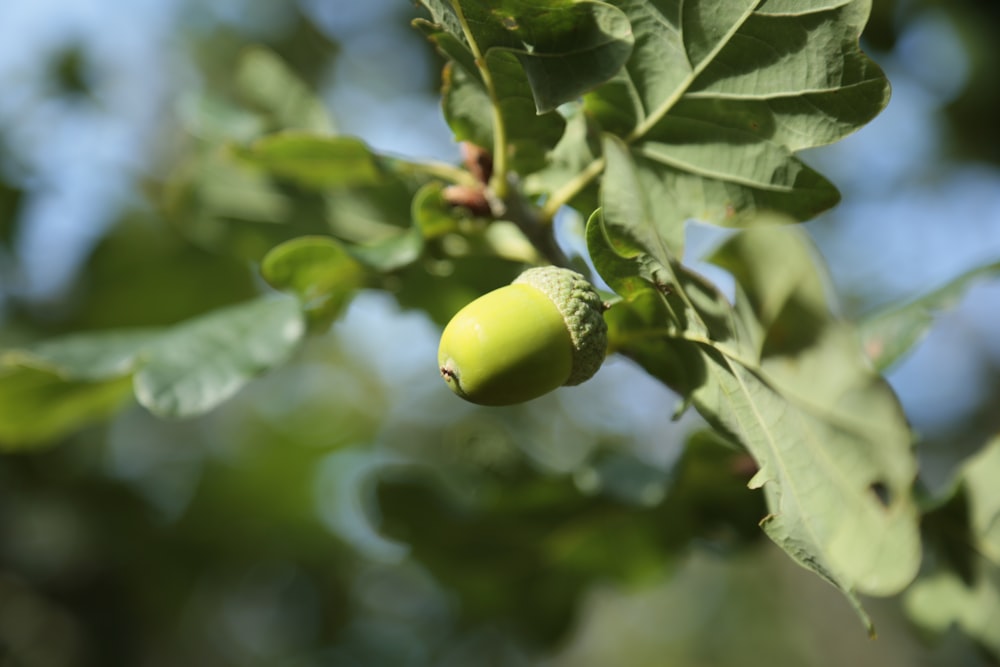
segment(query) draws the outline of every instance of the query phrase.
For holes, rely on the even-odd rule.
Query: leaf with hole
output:
[[[800,234],[778,225],[751,229],[732,237],[713,257],[737,277],[736,301],[732,306],[713,286],[675,260],[664,245],[648,249],[632,235],[632,221],[594,215],[588,225],[588,245],[598,270],[632,313],[611,325],[611,337],[618,350],[679,391],[719,432],[745,446],[760,468],[750,486],[763,489],[770,511],[761,524],[769,536],[795,560],[839,588],[871,627],[856,594],[890,595],[902,589],[915,576],[920,554],[915,507],[909,492],[917,469],[910,449],[911,436],[899,405],[887,384],[866,366],[854,329],[832,316],[816,254]]]

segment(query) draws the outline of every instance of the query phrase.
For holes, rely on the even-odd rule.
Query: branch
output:
[[[518,188],[509,188],[508,195],[503,201],[506,209],[503,218],[515,224],[525,236],[546,259],[554,265],[569,268],[573,268],[571,263],[556,241],[553,231],[553,225],[544,222],[538,209],[523,198]]]

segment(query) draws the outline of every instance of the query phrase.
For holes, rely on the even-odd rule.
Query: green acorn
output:
[[[468,304],[453,317],[442,334],[438,356],[441,375],[455,394],[473,403],[495,406],[516,404],[538,397],[560,386],[580,384],[595,374],[605,358],[607,346],[607,327],[603,317],[604,306],[598,293],[583,276],[569,269],[550,266],[526,270],[511,284],[488,293]]]

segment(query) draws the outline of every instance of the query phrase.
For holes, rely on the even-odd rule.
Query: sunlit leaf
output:
[[[761,524],[770,537],[794,559],[840,588],[868,623],[855,593],[886,595],[900,591],[915,575],[920,552],[910,487],[915,475],[910,433],[896,399],[886,383],[868,369],[852,328],[830,315],[823,276],[813,251],[794,230],[771,225],[742,232],[723,245],[715,258],[738,278],[736,302],[732,307],[711,285],[680,264],[663,244],[643,251],[644,243],[659,236],[641,228],[632,236],[633,218],[608,217],[606,226],[595,215],[588,226],[588,244],[599,273],[623,299],[626,315],[613,321],[612,338],[619,350],[683,394],[712,425],[747,448],[760,468],[750,486],[763,489],[770,513]],[[608,213],[618,216],[631,210],[615,206]]]
[[[791,7],[786,3],[760,3],[756,1],[656,3],[645,0],[620,0],[614,3],[630,17],[637,44],[623,72],[584,97],[588,113],[605,131],[621,139],[607,159],[605,176],[602,189],[613,194],[621,177],[637,182],[643,207],[674,254],[682,255],[682,224],[690,218],[728,226],[741,226],[761,211],[776,210],[789,215],[792,222],[806,220],[840,201],[835,187],[795,155],[798,151],[838,140],[871,120],[887,104],[889,87],[880,69],[858,49],[858,40],[870,9],[869,0],[838,1],[806,0]],[[555,192],[574,192],[581,187],[571,175]]]
[[[54,441],[68,433],[104,420],[128,402],[132,392],[130,378],[126,375],[103,380],[68,379],[53,372],[22,364],[5,362],[0,367],[0,451],[11,451],[25,449]]]
[[[171,327],[160,329],[115,330],[73,335],[44,341],[24,348],[5,350],[0,355],[0,396],[11,396],[3,402],[4,414],[0,414],[0,435],[14,442],[49,440],[106,417],[124,403],[123,387],[131,387],[140,403],[159,416],[188,417],[207,412],[234,394],[252,378],[286,360],[298,344],[305,330],[301,306],[295,299],[262,298],[247,303],[218,310]]]
[[[647,247],[658,247],[661,242],[675,254],[680,254],[684,240],[683,220],[669,214],[664,214],[663,209],[672,203],[672,193],[663,188],[659,179],[651,176],[650,172],[641,169],[626,145],[620,139],[606,134],[604,142],[605,170],[601,198],[601,204],[607,219],[627,224],[634,235]]]
[[[342,311],[356,290],[364,284],[366,273],[365,268],[353,258],[341,243],[330,237],[308,236],[291,240],[272,249],[262,261],[261,272],[266,281],[277,289],[289,292],[298,297],[311,327],[315,330],[325,330]]]
[[[351,137],[322,135],[288,131],[275,134],[259,139],[248,147],[234,149],[239,157],[246,162],[263,168],[274,175],[297,183],[304,187],[320,189],[342,186],[370,185],[380,180],[380,170],[376,158],[362,141]]]
[[[157,415],[168,417],[188,417],[207,412],[231,396],[256,375],[288,359],[304,334],[305,328],[300,308],[297,300],[264,298],[255,301],[214,312],[172,328],[148,349],[145,361],[134,377],[135,394],[141,404]]]
[[[632,121],[629,128],[621,127],[620,121],[609,125],[637,137],[676,113],[678,119],[699,120],[719,131],[736,130],[746,143],[765,138],[792,151],[835,141],[869,121],[887,102],[888,84],[879,68],[859,50],[858,39],[870,13],[870,0],[835,2],[827,0],[803,0],[790,5],[746,0],[721,3],[701,0],[679,4],[654,3],[647,0],[621,0],[615,3],[630,17],[637,43],[624,71],[614,84],[593,93],[588,101],[600,115]],[[607,108],[612,100],[627,101],[626,108]]]

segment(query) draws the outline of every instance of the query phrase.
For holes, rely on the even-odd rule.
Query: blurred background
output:
[[[328,334],[312,338],[300,355],[206,417],[187,421],[159,421],[137,406],[50,446],[0,457],[0,667],[427,665],[672,666],[834,665],[989,665],[997,662],[956,631],[931,638],[906,621],[899,599],[867,601],[881,636],[872,642],[842,596],[772,547],[755,524],[765,512],[759,495],[745,490],[749,463],[702,432],[694,415],[671,421],[675,396],[626,362],[612,359],[591,382],[518,407],[482,410],[455,400],[437,376],[434,271],[413,289],[361,293]],[[408,23],[420,10],[404,0],[215,0],[5,0],[0,12],[0,348],[72,331],[169,324],[250,297],[262,288],[253,262],[276,236],[274,221],[249,215],[239,230],[184,215],[188,184],[213,166],[208,144],[244,139],[281,124],[237,97],[234,73],[246,49],[260,45],[278,54],[324,102],[335,128],[392,155],[457,162],[460,156],[438,108],[440,61]],[[803,156],[841,188],[844,203],[807,226],[828,262],[848,317],[919,295],[974,267],[1000,260],[1000,40],[1000,5],[993,0],[876,0],[863,46],[886,71],[895,92],[886,112],[845,142]],[[957,465],[1000,427],[1000,281],[978,283],[890,377],[918,434],[922,482],[932,491],[946,488]],[[311,202],[296,200],[287,215],[309,216]]]

